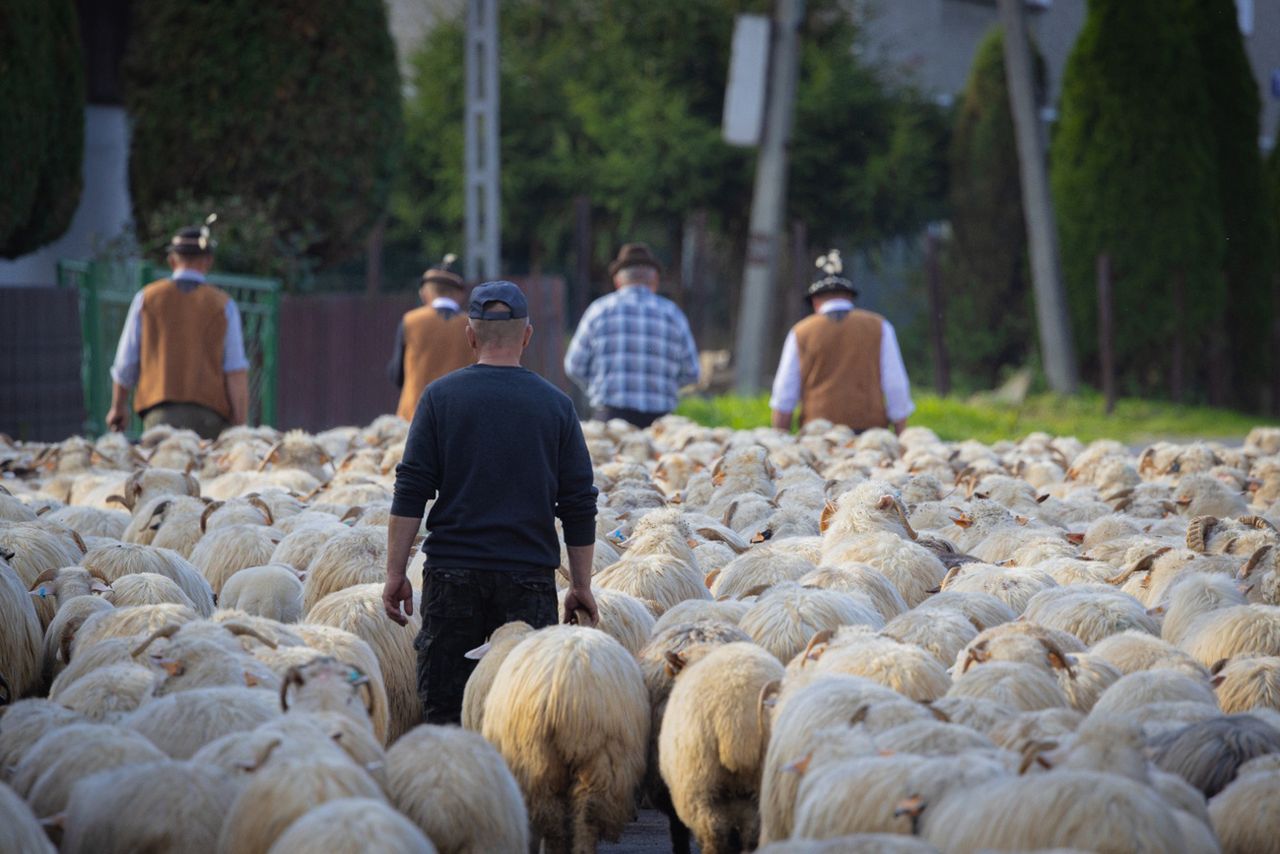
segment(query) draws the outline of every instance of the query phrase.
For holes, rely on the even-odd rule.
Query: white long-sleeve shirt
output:
[[[893,326],[888,320],[883,320],[881,337],[880,374],[888,418],[892,423],[906,418],[916,409],[910,395],[909,382]],[[802,388],[800,361],[795,333],[792,329],[786,338],[773,384],[770,406],[774,411],[788,413],[794,411],[800,401]],[[831,299],[819,309],[824,314],[841,311],[851,311],[854,307],[852,301],[845,299]]]

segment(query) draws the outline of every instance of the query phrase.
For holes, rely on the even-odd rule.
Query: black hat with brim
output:
[[[217,218],[216,214],[211,214],[205,221],[204,225],[183,227],[178,230],[164,247],[165,254],[175,254],[183,256],[198,256],[211,254],[216,247],[217,242],[212,236],[209,226],[213,224]]]
[[[843,292],[855,298],[858,296],[858,291],[850,280],[838,275],[827,275],[811,284],[806,294],[806,300],[811,303],[814,297],[825,294]]]

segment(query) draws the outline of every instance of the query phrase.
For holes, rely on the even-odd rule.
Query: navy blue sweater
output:
[[[438,495],[427,519],[428,535],[423,547],[427,566],[502,570],[557,567],[561,559],[553,518],[559,516],[567,545],[583,546],[595,543],[596,496],[591,463],[571,399],[538,375],[521,367],[500,367],[476,364],[449,374],[431,383],[420,398],[408,436],[402,462],[397,466],[392,515],[420,519],[427,501]]]

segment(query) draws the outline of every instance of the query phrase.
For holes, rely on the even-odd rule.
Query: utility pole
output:
[[[465,42],[465,231],[464,276],[471,281],[492,279],[500,276],[500,182],[499,145],[498,0],[468,0]]]
[[[785,212],[788,170],[788,146],[792,129],[799,65],[799,31],[804,18],[804,0],[776,0],[771,46],[768,89],[763,136],[756,168],[740,313],[734,350],[737,392],[754,395],[762,386],[768,318],[776,279],[778,246]]]
[[[1076,390],[1077,374],[1060,266],[1057,229],[1048,181],[1044,142],[1035,97],[1024,0],[997,0],[1004,33],[1003,44],[1007,84],[1016,135],[1024,213],[1028,236],[1036,311],[1043,363],[1050,387],[1057,392],[1068,395]]]

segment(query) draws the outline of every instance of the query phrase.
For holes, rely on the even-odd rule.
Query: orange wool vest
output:
[[[423,306],[404,315],[404,352],[403,356],[404,378],[397,414],[406,420],[412,420],[418,401],[427,385],[441,376],[472,364],[475,358],[465,335],[466,317],[460,312],[447,319],[430,306]]]
[[[161,403],[192,403],[204,406],[229,419],[231,412],[223,368],[225,336],[227,331],[226,306],[230,296],[211,284],[202,284],[185,293],[171,280],[165,278],[144,287],[141,320],[140,375],[134,397],[134,409],[140,413]]]
[[[842,316],[815,314],[803,320],[794,327],[800,362],[802,423],[818,419],[824,419],[859,430],[888,426],[889,422],[881,381],[880,360],[883,317],[868,311],[854,310]]]

